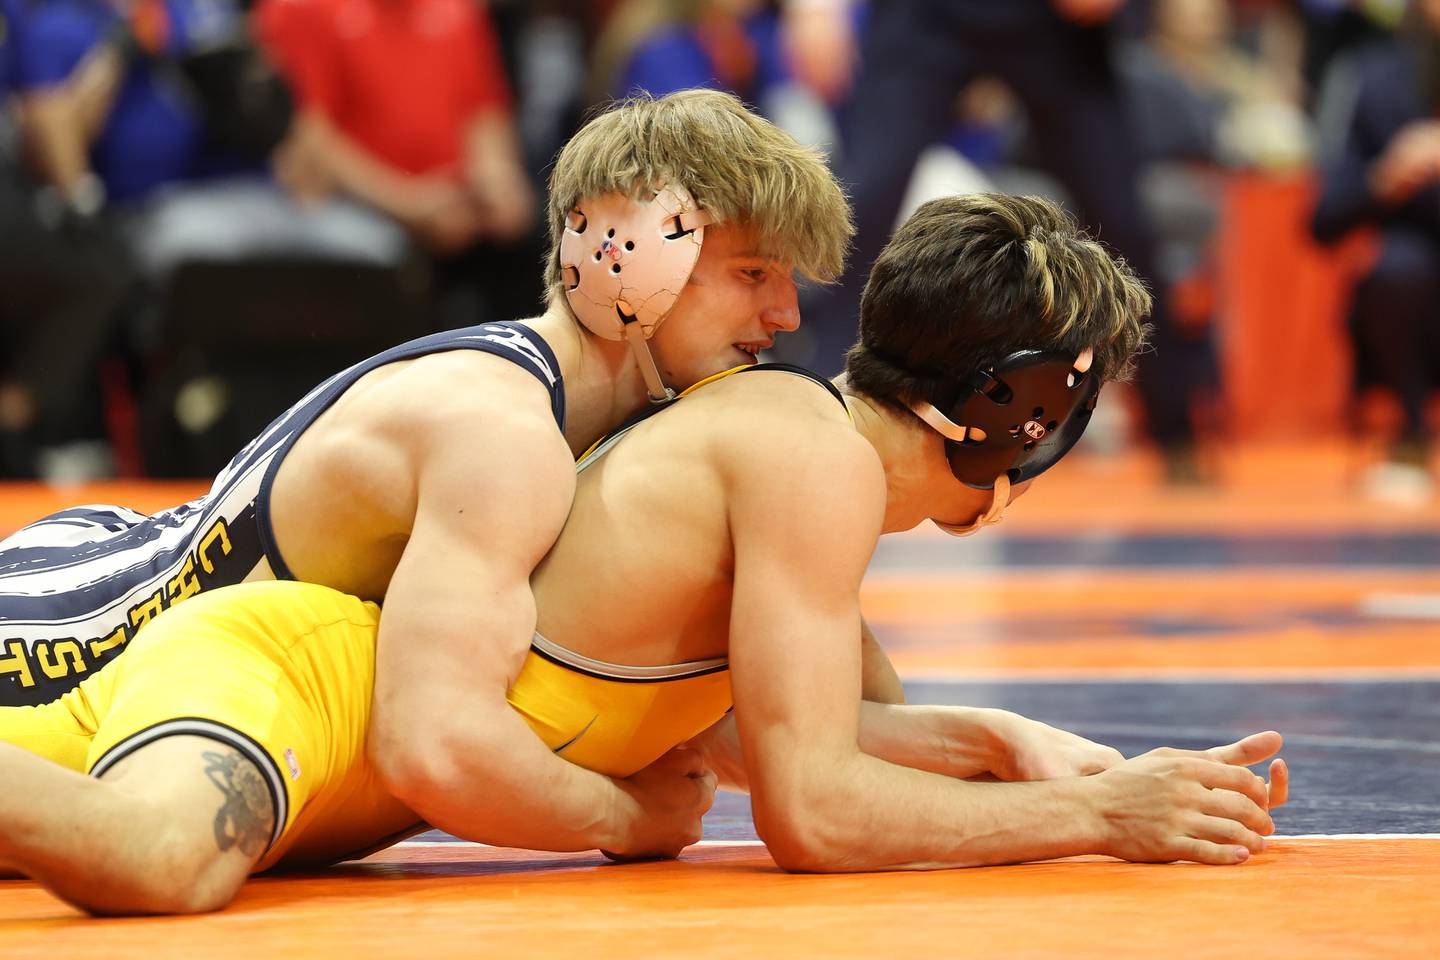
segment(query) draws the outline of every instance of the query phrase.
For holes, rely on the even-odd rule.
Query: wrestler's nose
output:
[[[798,293],[793,279],[787,277],[775,283],[775,296],[762,312],[762,320],[768,328],[776,331],[791,332],[798,328],[801,321],[798,303]]]

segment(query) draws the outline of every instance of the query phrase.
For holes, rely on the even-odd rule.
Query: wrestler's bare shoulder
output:
[[[573,460],[551,412],[549,393],[533,375],[503,358],[468,350],[435,354],[387,365],[363,376],[304,432],[281,464],[271,495],[271,515],[277,539],[294,575],[366,596],[381,594],[413,529],[420,506],[422,482],[436,488],[496,489],[497,479],[522,477],[532,485],[554,484],[565,497],[573,484]]]
[[[807,377],[781,371],[755,370],[725,378],[699,390],[686,403],[691,405],[690,416],[704,418],[713,453],[721,461],[755,462],[758,453],[767,448],[820,457],[873,455],[873,448],[854,430],[847,408],[823,385]]]
[[[494,457],[496,452],[487,441],[521,429],[558,436],[548,392],[535,377],[508,360],[478,351],[454,350],[393,363],[367,373],[338,398],[302,436],[286,460],[302,464],[313,458],[332,479],[347,460],[363,460],[369,473],[377,469],[410,476],[418,462],[439,448],[447,457],[462,459],[469,453]]]
[[[404,445],[423,438],[430,429],[448,430],[460,418],[483,435],[485,418],[493,418],[507,425],[519,420],[538,420],[556,430],[548,391],[534,375],[504,357],[473,350],[451,350],[393,363],[370,372],[349,388],[317,422],[315,427],[336,427],[392,436]]]
[[[721,487],[728,531],[738,566],[743,551],[777,554],[787,551],[825,557],[825,564],[811,563],[811,576],[825,571],[841,579],[860,576],[882,527],[888,479],[876,448],[852,422],[848,408],[820,383],[780,371],[757,371],[732,378],[728,391],[714,393],[715,413],[710,422],[710,458]]]

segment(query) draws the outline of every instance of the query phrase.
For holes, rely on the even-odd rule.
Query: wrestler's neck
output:
[[[872,446],[880,460],[886,477],[886,507],[882,533],[893,533],[911,529],[928,518],[939,515],[948,521],[960,522],[984,512],[990,504],[990,493],[963,486],[953,478],[944,455],[944,446],[937,434],[915,416],[902,412],[846,387],[842,378],[836,382],[845,394],[845,400],[856,429]]]
[[[524,321],[544,339],[555,354],[565,388],[567,413],[565,431],[566,442],[577,457],[598,439],[635,413],[645,408],[649,402],[643,378],[626,343],[606,341],[583,331],[566,308],[554,302],[542,316]]]

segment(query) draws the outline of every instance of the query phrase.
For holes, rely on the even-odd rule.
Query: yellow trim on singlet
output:
[[[667,404],[689,395],[699,388],[743,370],[748,369],[757,364],[744,364],[726,370],[701,380],[682,391],[665,403]],[[585,460],[603,443],[613,435],[614,431],[600,437],[577,458],[577,463]]]
[[[551,750],[579,766],[614,777],[626,777],[648,765],[675,746],[698,735],[723,718],[733,705],[727,661],[723,658],[657,667],[634,667],[601,662],[570,652],[537,634],[523,666],[507,693],[507,700]]]
[[[702,387],[740,372],[760,366],[764,364],[743,364],[710,376],[699,381],[682,391],[670,400],[666,401],[666,405],[691,394]],[[616,430],[601,436],[577,458],[577,463],[583,463],[603,444],[614,437],[616,433],[628,429],[623,425]],[[853,427],[854,418],[847,404],[841,403]],[[795,371],[782,369],[777,372],[784,372],[799,376],[805,375]],[[823,379],[818,375],[813,376],[817,382]]]
[[[160,738],[186,734],[218,742],[210,752],[222,757],[233,751],[254,765],[276,816],[269,847],[255,869],[328,863],[370,848],[413,825],[417,816],[388,792],[366,752],[380,610],[374,605],[317,585],[290,581],[258,581],[204,592],[166,611],[132,641],[125,655],[59,699],[39,707],[0,707],[0,742],[13,743],[77,772],[101,772]],[[607,775],[628,776],[719,721],[731,707],[728,664],[723,658],[664,666],[621,666],[584,657],[537,636],[506,698],[548,746],[563,758]]]
[[[132,641],[123,657],[60,699],[40,707],[0,708],[0,742],[16,743],[74,771],[102,770],[160,735],[204,736],[236,751],[255,766],[274,805],[278,838],[256,866],[326,864],[412,827],[415,816],[386,790],[366,751],[379,612],[376,606],[316,585],[287,581],[258,581],[205,592],[165,612]],[[537,635],[506,698],[542,740],[563,758],[608,776],[627,777],[720,721],[733,705],[728,661],[722,658],[663,666],[623,666],[583,657]],[[700,381],[680,395],[754,366],[743,365]]]
[[[570,761],[611,776],[625,777],[649,764],[677,744],[684,743],[722,718],[732,705],[728,664],[724,658],[662,667],[630,667],[594,661],[559,647],[537,633],[521,672],[509,691],[508,700],[547,745]],[[577,471],[583,471],[657,408],[599,439],[577,460]],[[676,396],[678,400],[713,382],[762,365],[743,364],[701,380]],[[822,378],[797,370],[776,366],[777,370],[823,383]],[[847,404],[844,408],[853,426],[853,418]]]

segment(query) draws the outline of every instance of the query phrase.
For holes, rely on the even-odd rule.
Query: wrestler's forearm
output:
[[[9,743],[0,743],[0,809],[0,863],[43,882],[54,869],[73,863],[77,836],[69,827],[83,821],[88,812],[86,794],[94,789],[96,782]]]
[[[996,711],[983,708],[947,706],[888,704],[865,702],[861,704],[858,746],[863,753],[902,766],[962,779],[993,771],[1006,746],[993,721]]]
[[[998,711],[980,708],[879,703],[866,701],[861,703],[858,742],[861,752],[894,764],[962,779],[993,772],[1006,745],[995,721]],[[691,741],[691,745],[701,750],[723,789],[748,791],[748,780],[733,714]]]
[[[787,788],[776,783],[757,784],[752,802],[758,830],[778,863],[786,869],[805,872],[855,872],[902,869],[934,869],[1024,862],[1108,851],[1100,792],[1088,777],[1024,783],[973,783],[893,764],[858,752],[827,776],[824,791],[806,791],[804,824],[789,822],[802,805],[773,802],[765,793]]]
[[[718,788],[740,792],[748,792],[748,777],[739,741],[735,719],[733,713],[727,715],[704,732],[690,739],[688,746],[700,751],[704,758],[706,766],[716,775]]]
[[[643,815],[629,794],[614,780],[572,764],[551,752],[510,707],[501,701],[497,710],[473,703],[448,731],[441,731],[426,749],[412,748],[399,764],[384,755],[384,738],[377,744],[372,730],[372,756],[391,790],[425,821],[463,839],[495,845],[554,851],[625,850],[633,823]]]

